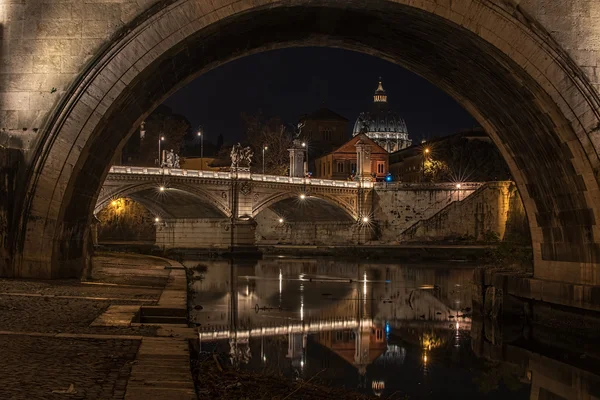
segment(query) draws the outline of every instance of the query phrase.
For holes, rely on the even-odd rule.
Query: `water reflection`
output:
[[[201,262],[194,284],[193,308],[191,321],[197,325],[201,347],[230,354],[231,362],[244,369],[282,373],[292,379],[319,377],[312,382],[352,388],[365,393],[387,396],[397,393],[411,398],[466,397],[507,398],[537,398],[531,385],[533,370],[523,369],[521,358],[511,364],[503,360],[489,362],[491,350],[472,351],[471,342],[471,268],[443,265],[403,265],[363,262],[335,262],[327,260],[273,258],[245,264],[222,261]],[[199,262],[186,262],[187,267],[196,267]]]

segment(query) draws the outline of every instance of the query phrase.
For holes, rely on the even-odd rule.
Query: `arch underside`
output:
[[[72,108],[89,116],[85,120],[58,109],[43,145],[44,157],[40,157],[24,212],[23,235],[16,252],[21,255],[20,266],[26,275],[36,268],[50,268],[53,277],[56,269],[76,262],[86,255],[83,241],[90,216],[113,154],[146,115],[172,92],[200,74],[229,60],[256,52],[275,48],[310,45],[346,48],[384,58],[418,73],[451,95],[475,116],[499,147],[511,170],[524,200],[531,226],[537,275],[579,283],[600,284],[600,232],[596,224],[599,193],[594,170],[598,165],[598,158],[588,136],[589,128],[598,122],[596,114],[587,111],[597,109],[595,92],[586,87],[586,83],[567,80],[569,60],[562,62],[544,41],[543,34],[515,18],[511,13],[474,0],[468,2],[473,6],[451,12],[436,2],[424,0],[420,9],[400,4],[405,1],[343,2],[338,1],[277,3],[258,0],[237,13],[225,7],[207,19],[199,2],[180,0],[154,20],[143,23],[109,50],[115,54],[97,60],[98,73],[89,74],[92,84],[74,89]],[[579,97],[562,98],[566,86],[579,88]],[[586,110],[586,122],[574,118],[575,106]],[[64,156],[55,144],[74,143]],[[96,94],[103,79],[114,84],[106,86],[103,96]],[[44,172],[45,163],[62,166]],[[524,48],[531,50],[531,60],[520,53]],[[491,21],[502,23],[502,29],[492,29]],[[49,195],[52,199],[47,206],[41,201]],[[474,13],[472,21],[460,13]],[[45,184],[54,188],[48,193],[43,192]],[[125,67],[138,61],[137,67]]]
[[[253,211],[253,215],[255,218],[264,210],[269,209],[287,222],[316,222],[323,221],[354,222],[357,218],[356,212],[345,204],[340,202],[334,197],[326,196],[321,194],[308,196],[304,199],[300,199],[297,193],[286,192],[288,193],[277,193],[256,206]]]
[[[94,215],[109,205],[112,200],[124,197],[129,197],[143,205],[160,218],[178,219],[189,218],[227,218],[231,217],[231,211],[214,196],[208,192],[194,185],[171,184],[160,192],[158,183],[150,182],[140,183],[114,187],[102,192],[94,209]]]

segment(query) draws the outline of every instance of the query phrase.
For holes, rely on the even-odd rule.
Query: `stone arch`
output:
[[[421,75],[454,97],[483,125],[506,159],[523,198],[532,231],[536,277],[588,284],[600,284],[600,230],[595,221],[600,213],[597,173],[599,141],[593,140],[600,122],[598,93],[575,64],[546,31],[513,3],[499,0],[469,0],[449,2],[434,0],[375,0],[364,2],[295,0],[220,0],[216,1],[176,0],[161,8],[155,7],[113,40],[87,67],[48,121],[35,152],[13,251],[14,276],[54,277],[78,275],[86,255],[84,243],[88,221],[113,152],[149,112],[166,97],[198,75],[229,60],[256,52],[280,47],[307,45],[338,47],[364,52],[395,62]]]
[[[352,207],[344,202],[340,202],[335,196],[316,192],[308,194],[308,198],[313,197],[323,200],[341,210],[353,220],[357,221],[359,217],[356,209]],[[253,207],[252,216],[255,217],[266,209],[277,203],[288,199],[297,198],[301,194],[298,192],[285,192],[283,193],[278,193],[266,198],[261,202]]]
[[[169,189],[177,189],[192,195],[201,201],[215,207],[222,213],[224,218],[231,218],[231,211],[227,204],[222,199],[208,191],[204,190],[196,185],[185,184],[174,181],[169,183],[166,189],[168,194]],[[157,182],[139,182],[118,187],[114,190],[108,191],[100,195],[94,208],[94,214],[108,205],[112,199],[120,197],[128,197],[145,190],[157,188]],[[154,213],[166,214],[160,211],[161,207],[153,207]],[[147,204],[143,204],[148,207]]]

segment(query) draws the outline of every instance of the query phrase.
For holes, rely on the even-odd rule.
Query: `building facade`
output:
[[[339,147],[348,140],[348,119],[338,114],[326,107],[322,107],[311,114],[303,115],[299,121],[303,124],[301,139],[309,145],[309,154],[315,159]],[[309,170],[312,171],[309,164]]]
[[[361,113],[357,119],[353,131],[353,136],[363,133],[376,142],[381,147],[389,152],[393,152],[410,147],[412,142],[408,135],[408,131],[405,121],[397,113],[390,109],[386,92],[383,88],[381,79],[373,97],[373,104],[370,111]]]
[[[315,160],[315,178],[330,179],[352,179],[357,172],[357,145],[360,140],[363,145],[370,147],[370,169],[372,177],[378,180],[383,180],[387,174],[389,169],[389,153],[370,138],[363,134],[358,134],[335,150],[320,157]]]

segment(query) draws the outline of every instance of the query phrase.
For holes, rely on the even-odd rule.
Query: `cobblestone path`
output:
[[[164,260],[153,257],[145,257],[117,254],[102,254],[95,258],[91,282],[72,280],[41,281],[0,279],[0,399],[64,399],[123,399],[135,357],[143,337],[155,336],[157,328],[149,326],[93,327],[89,325],[111,305],[153,305],[157,303],[167,282],[169,271]],[[72,383],[74,393],[53,393],[53,391],[67,391]]]

